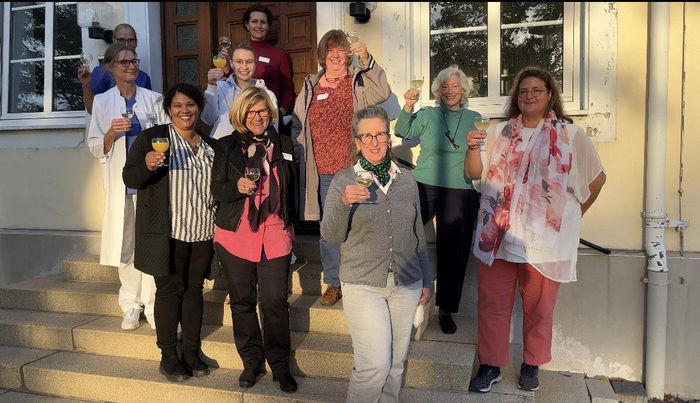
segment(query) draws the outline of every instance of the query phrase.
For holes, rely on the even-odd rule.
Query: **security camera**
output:
[[[355,18],[356,22],[361,23],[365,23],[369,21],[371,13],[365,2],[355,1],[357,2],[351,2],[349,6],[349,15]]]

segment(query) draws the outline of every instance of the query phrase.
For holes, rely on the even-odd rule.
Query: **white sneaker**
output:
[[[139,320],[142,310],[139,306],[139,308],[131,308],[123,314],[123,320],[120,327],[124,330],[132,330],[137,329],[140,325]]]
[[[154,315],[150,314],[152,315],[146,315],[147,322],[149,323],[152,330],[156,330],[156,327]]]

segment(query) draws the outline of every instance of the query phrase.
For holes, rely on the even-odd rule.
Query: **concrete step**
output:
[[[91,315],[121,316],[122,312],[117,303],[118,285],[109,283],[68,282],[63,280],[62,275],[54,275],[0,287],[0,309],[18,309]],[[292,330],[301,331],[310,331],[335,334],[349,334],[342,309],[342,301],[329,308],[320,304],[317,296],[291,294],[289,298]],[[223,290],[213,290],[204,291],[204,324],[231,326],[230,308],[224,302],[227,293]]]
[[[164,402],[181,401],[212,402],[344,402],[347,389],[347,381],[298,377],[299,390],[293,394],[282,393],[268,372],[253,388],[241,389],[237,381],[240,371],[225,369],[214,370],[209,376],[189,379],[180,383],[169,383],[158,371],[158,362],[154,361],[100,356],[69,352],[60,352],[24,366],[23,372],[26,389],[34,392],[75,398],[124,402]],[[518,396],[500,396],[493,394],[485,399],[481,396],[458,392],[403,389],[401,402],[445,401],[450,402],[481,401],[494,402],[526,402]]]
[[[117,267],[100,265],[98,256],[85,256],[64,261],[64,273],[66,281],[79,282],[91,282],[115,284],[120,283]],[[326,290],[326,285],[322,280],[322,267],[320,263],[316,262],[306,262],[301,260],[291,266],[290,277],[291,292],[295,294],[316,295],[321,295]],[[214,288],[226,290],[227,286],[226,280],[222,275],[214,281]]]
[[[155,344],[155,335],[148,325],[133,331],[124,331],[120,329],[121,318],[14,310],[0,310],[0,343],[31,348],[49,348],[68,351],[78,351],[93,354],[160,361],[160,352]],[[406,368],[406,385],[413,387],[464,390],[469,380],[474,353],[473,345],[430,341],[412,342],[409,350]],[[349,336],[292,332],[293,370],[299,376],[349,379],[352,366],[352,343]],[[202,349],[212,367],[243,370],[243,365],[235,349],[231,327],[205,326],[202,330]]]
[[[22,374],[22,368],[26,365],[35,361],[41,358],[56,353],[52,350],[46,350],[6,346],[0,346],[0,388],[11,389],[19,389],[23,387]]]
[[[76,399],[41,395],[16,391],[4,391],[0,390],[0,403],[71,403],[88,402],[88,400]]]

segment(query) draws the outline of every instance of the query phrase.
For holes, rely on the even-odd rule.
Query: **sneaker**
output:
[[[168,381],[175,382],[180,382],[189,378],[187,370],[179,358],[176,350],[174,348],[170,350],[163,350],[159,368],[159,372],[165,376]]]
[[[149,314],[151,315],[146,315],[147,322],[148,322],[152,330],[156,330],[156,326],[155,319],[153,314]]]
[[[333,305],[339,301],[342,297],[342,291],[340,286],[329,285],[324,293],[320,298],[320,304],[328,306]]]
[[[132,330],[136,329],[140,326],[139,319],[142,311],[141,307],[135,308],[131,308],[123,314],[123,319],[120,327],[124,330]]]
[[[536,391],[539,389],[538,370],[538,366],[529,365],[523,362],[521,365],[521,370],[517,386],[521,389],[527,391]]]
[[[469,386],[469,390],[476,392],[485,393],[490,391],[493,384],[501,381],[502,379],[500,371],[500,368],[481,364],[479,368],[477,375],[472,379]]]

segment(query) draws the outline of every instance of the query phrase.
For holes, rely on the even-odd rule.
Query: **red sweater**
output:
[[[251,45],[257,57],[254,78],[263,79],[266,87],[276,95],[279,107],[284,108],[289,113],[291,113],[292,101],[294,90],[291,65],[289,56],[283,48],[272,45],[265,41],[251,41]]]

